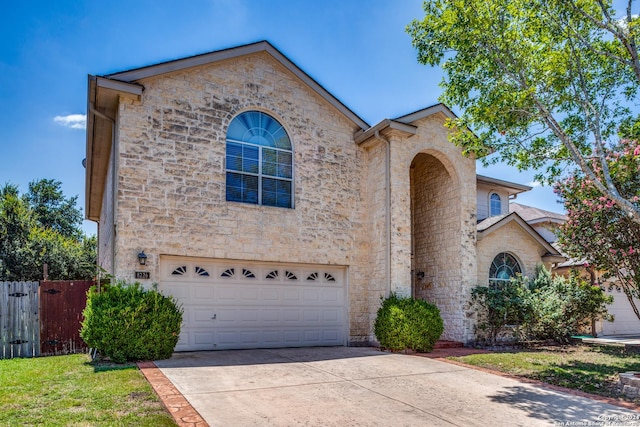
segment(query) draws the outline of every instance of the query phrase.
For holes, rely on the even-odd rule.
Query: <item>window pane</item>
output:
[[[292,205],[291,189],[292,183],[288,181],[277,180],[277,206],[290,208]]]
[[[493,216],[501,215],[501,200],[499,195],[495,193],[492,193],[490,197],[490,215]]]
[[[278,180],[269,178],[263,178],[262,197],[262,205],[284,207],[291,208],[291,182]]]
[[[292,154],[289,152],[278,152],[278,171],[277,176],[285,178],[292,178]]]
[[[250,146],[243,145],[242,156],[243,154],[243,171],[253,173],[258,173],[258,148]]]
[[[263,151],[263,160],[262,173],[266,175],[277,176],[277,163],[278,155],[276,150],[265,149]]]
[[[242,201],[245,202],[258,204],[258,177],[254,176],[245,175],[243,176]]]
[[[242,171],[242,146],[239,144],[229,142],[227,143],[226,158],[226,168],[229,170],[233,170]]]
[[[292,149],[290,140],[284,128],[280,127],[277,131],[273,133],[273,136],[275,140],[275,144],[277,148],[286,149],[286,150],[290,150]]]
[[[258,200],[258,179],[256,176],[244,175],[236,173],[228,172],[227,173],[226,200],[244,202],[257,204]]]
[[[242,175],[235,173],[227,172],[226,176],[227,180],[226,191],[226,200],[231,201],[242,201]]]

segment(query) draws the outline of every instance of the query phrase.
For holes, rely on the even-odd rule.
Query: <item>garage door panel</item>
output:
[[[326,309],[324,310],[323,311],[323,320],[326,322],[338,322],[339,320],[339,313],[337,310],[333,309]]]
[[[223,301],[235,302],[237,299],[237,289],[233,287],[225,286],[220,286],[218,289],[217,298],[218,300]]]
[[[254,302],[259,300],[259,289],[258,289],[251,287],[242,287],[239,291],[239,297],[240,301],[248,301],[246,302],[252,301]]]
[[[320,321],[321,315],[320,317],[320,312],[321,311],[317,310],[307,309],[309,310],[304,310],[303,315],[305,323],[306,322],[316,322]]]
[[[199,285],[193,286],[193,285],[189,287],[193,289],[192,294],[193,298],[201,303],[209,302],[213,302],[216,298],[214,288],[210,286],[206,285]]]
[[[300,289],[292,289],[288,288],[290,289],[283,289],[283,300],[286,301],[292,301],[296,302],[301,300],[301,294]]]
[[[161,270],[163,274],[159,287],[164,293],[175,296],[184,309],[183,325],[176,351],[253,348],[273,348],[287,346],[342,345],[346,344],[347,294],[344,280],[345,268],[331,266],[322,266],[302,268],[294,265],[260,264],[186,258],[172,261],[167,267],[164,255],[161,259]]]
[[[281,297],[281,290],[278,288],[271,288],[267,289],[262,289],[262,300],[265,301],[279,301]]]
[[[278,309],[264,309],[260,311],[262,318],[261,320],[264,322],[280,322],[281,318],[281,311]]]
[[[213,315],[210,308],[206,307],[190,307],[188,314],[187,312],[191,327],[209,327],[211,323]]]
[[[259,311],[247,309],[242,309],[237,311],[238,319],[239,322],[254,322],[254,323],[259,321],[258,312]]]

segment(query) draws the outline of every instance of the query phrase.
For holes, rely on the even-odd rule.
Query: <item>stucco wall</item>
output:
[[[481,220],[490,216],[490,195],[493,193],[499,194],[501,201],[501,214],[505,214],[509,212],[509,193],[504,189],[497,186],[491,186],[481,183],[477,183],[477,211],[478,219]]]
[[[369,292],[370,283],[381,283],[385,277],[373,277],[369,255],[370,226],[367,179],[367,152],[353,142],[354,125],[266,54],[256,54],[173,74],[142,80],[145,89],[142,102],[123,102],[120,106],[120,131],[118,191],[117,241],[118,253],[116,271],[118,277],[130,279],[138,267],[136,253],[143,248],[149,257],[147,269],[151,272],[151,281],[158,280],[159,254],[229,259],[348,265],[351,341],[368,341],[371,336],[371,314],[378,304]],[[245,110],[262,110],[276,118],[287,130],[294,147],[295,189],[295,209],[285,209],[225,201],[225,136],[227,126],[234,116]]]

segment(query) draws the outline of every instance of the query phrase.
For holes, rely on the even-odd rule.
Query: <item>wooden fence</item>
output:
[[[0,358],[28,357],[85,352],[89,349],[79,336],[83,311],[86,305],[86,294],[93,281],[44,281],[42,282],[0,282]]]
[[[31,357],[40,355],[39,314],[38,282],[0,282],[0,359],[18,357]]]

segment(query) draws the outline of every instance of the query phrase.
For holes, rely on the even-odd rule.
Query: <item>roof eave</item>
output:
[[[477,182],[492,185],[496,185],[512,190],[514,190],[509,193],[514,194],[519,194],[528,191],[532,190],[533,187],[499,179],[477,174],[476,177]]]
[[[120,96],[136,100],[141,98],[143,91],[143,86],[97,76],[89,75],[88,80],[87,103],[86,154],[85,187],[85,218],[99,222],[106,174],[113,134],[113,125],[115,121]]]
[[[371,126],[346,106],[294,63],[267,41],[261,41],[255,43],[184,58],[112,74],[106,77],[126,82],[134,82],[145,78],[178,71],[211,63],[256,53],[265,52],[273,57],[305,84],[317,93],[331,105],[361,129],[365,130]]]
[[[408,124],[412,123],[417,120],[430,116],[434,114],[440,113],[444,114],[447,118],[452,119],[456,119],[457,117],[445,104],[439,103],[408,114],[397,118],[393,119],[394,121],[403,123]]]
[[[547,254],[542,257],[542,261],[555,264],[560,263],[567,261],[567,259],[565,256],[553,254]]]
[[[548,252],[543,258],[549,256],[558,256],[562,257],[562,255],[548,242],[530,225],[516,213],[514,212],[507,215],[499,221],[483,230],[477,232],[477,240],[479,241],[489,234],[499,229],[510,222],[515,221],[535,240]]]
[[[385,119],[367,130],[359,130],[354,135],[354,140],[356,144],[361,145],[381,132],[389,130],[393,131],[397,131],[406,136],[412,136],[416,134],[417,130],[416,126],[403,123],[388,119]]]

